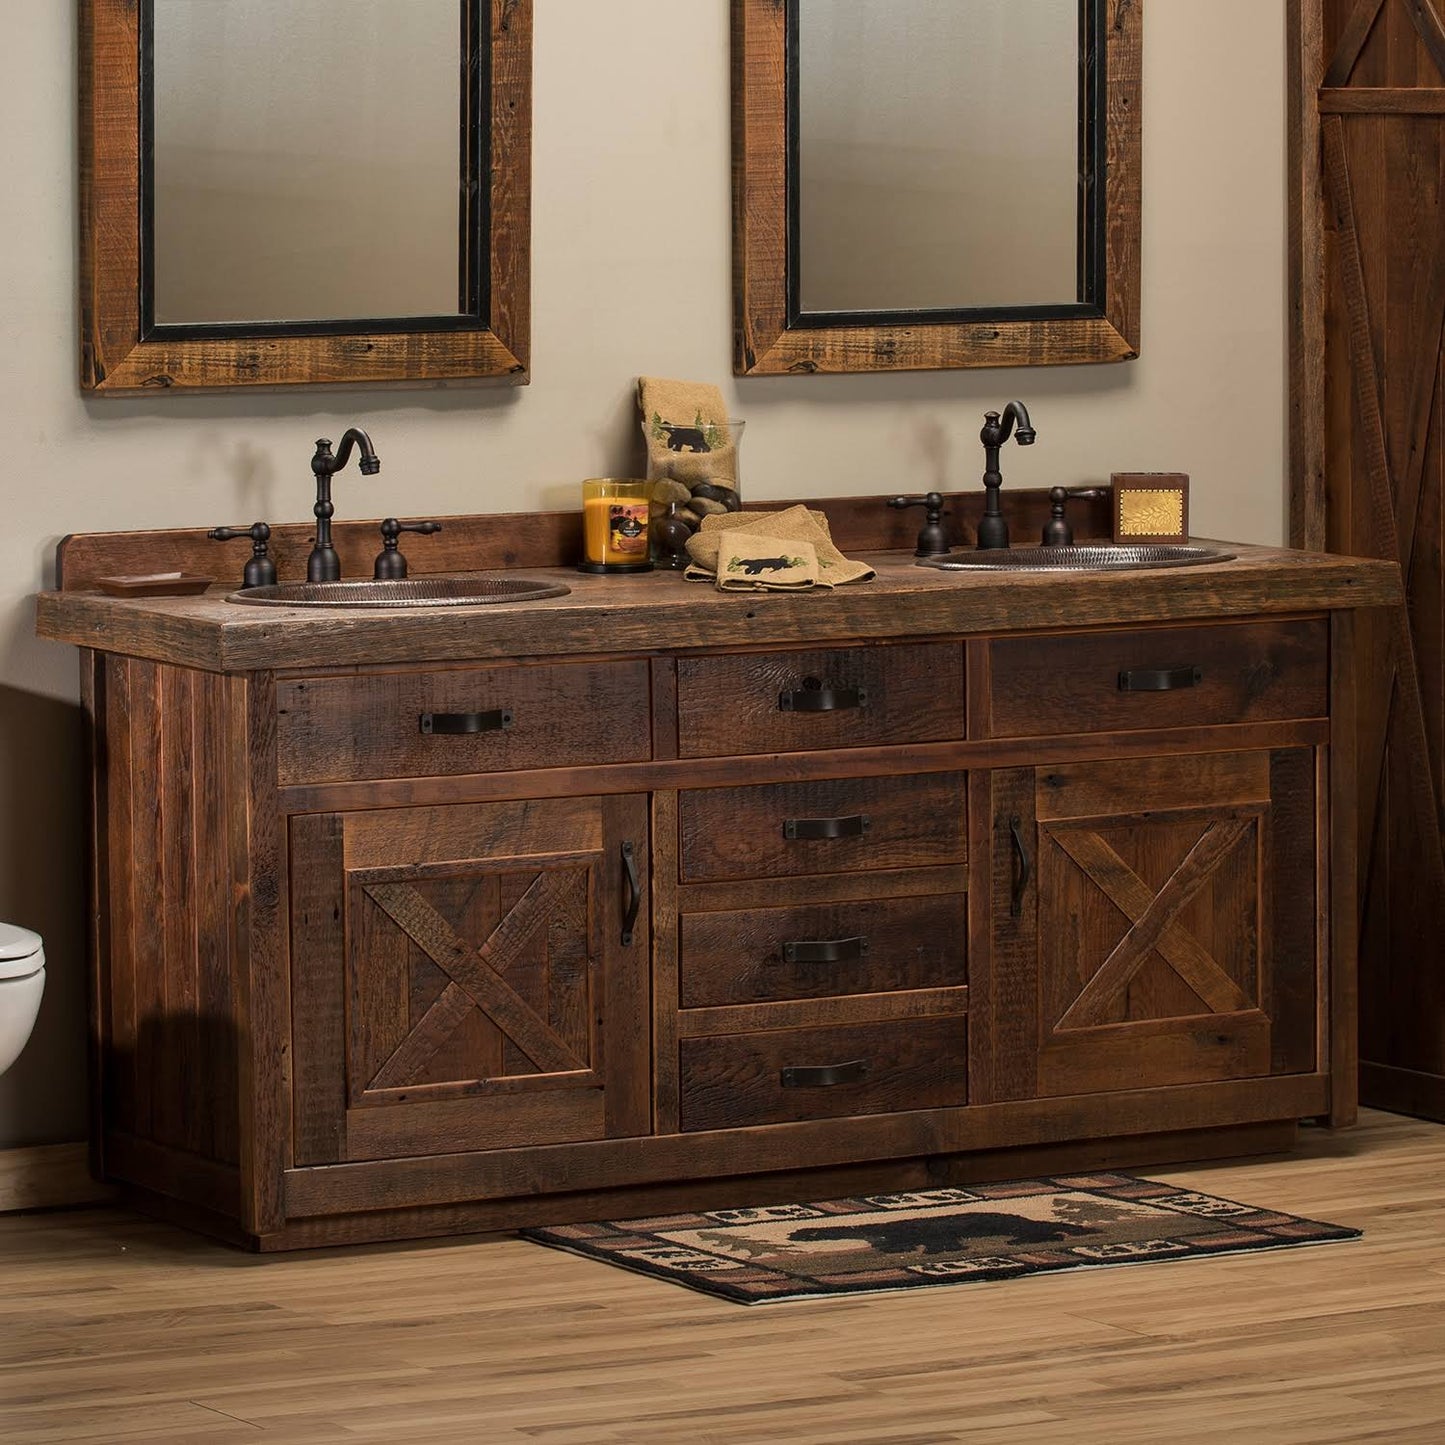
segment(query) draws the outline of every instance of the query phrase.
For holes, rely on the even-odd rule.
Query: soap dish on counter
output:
[[[94,584],[107,595],[119,597],[187,596],[202,593],[215,581],[214,577],[180,572],[157,573],[97,577]]]

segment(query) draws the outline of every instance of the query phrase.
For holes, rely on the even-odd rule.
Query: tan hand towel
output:
[[[819,569],[815,546],[809,542],[784,540],[753,528],[738,528],[725,531],[720,536],[716,575],[718,589],[728,591],[807,590],[816,585]]]
[[[718,552],[723,535],[738,530],[755,530],[769,537],[793,543],[809,543],[814,547],[818,566],[817,586],[830,587],[874,578],[875,572],[864,564],[846,558],[832,541],[826,517],[823,513],[798,505],[776,513],[740,512],[705,518],[699,530],[686,544],[692,562],[685,575],[689,580],[710,581],[718,574]]]

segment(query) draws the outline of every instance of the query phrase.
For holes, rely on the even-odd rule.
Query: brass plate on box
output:
[[[1184,543],[1188,537],[1188,501],[1189,479],[1186,474],[1164,473],[1115,473],[1112,477],[1114,505],[1114,542],[1119,543]]]

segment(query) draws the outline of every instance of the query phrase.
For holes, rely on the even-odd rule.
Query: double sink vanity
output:
[[[77,536],[62,543],[60,585],[37,604],[41,635],[80,646],[91,741],[94,1164],[144,1206],[263,1250],[503,1227],[1280,1149],[1307,1118],[1347,1124],[1355,1112],[1354,613],[1399,604],[1398,570],[1376,562],[1238,546],[1209,567],[1011,574],[916,567],[904,518],[859,499],[821,503],[842,549],[877,568],[876,580],[823,595],[727,594],[668,575],[581,576],[578,515],[453,518],[425,546],[425,573],[524,576],[567,591],[501,605],[374,608],[235,606],[224,583],[194,597],[115,598],[96,591],[98,577],[166,568],[215,572],[217,553],[200,532]],[[344,577],[367,576],[375,528],[336,525]],[[299,576],[309,528],[278,528],[273,550],[282,578]],[[1038,525],[1042,496],[1009,498],[1017,539]]]

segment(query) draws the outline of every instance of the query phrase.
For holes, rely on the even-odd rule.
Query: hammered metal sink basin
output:
[[[1234,560],[1234,554],[1212,547],[1179,544],[1145,545],[1084,544],[1052,547],[1037,546],[955,553],[945,556],[920,559],[918,565],[951,572],[1128,571],[1203,565]]]
[[[231,602],[252,605],[359,608],[403,608],[483,605],[536,600],[569,595],[570,587],[533,578],[485,576],[441,576],[398,580],[360,580],[317,583],[296,582],[257,587],[232,593],[226,599]]]

